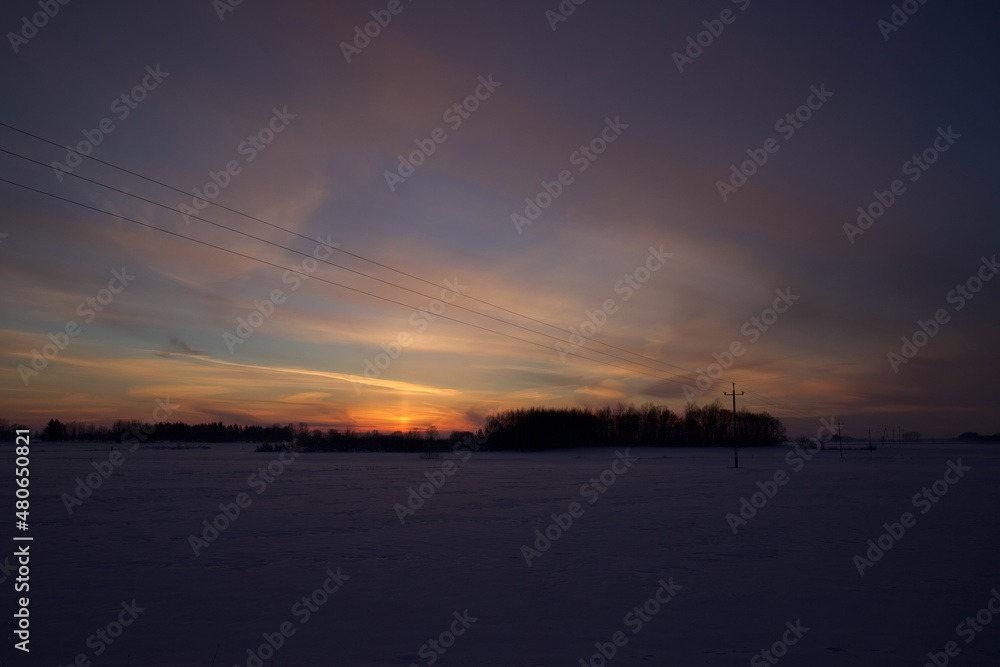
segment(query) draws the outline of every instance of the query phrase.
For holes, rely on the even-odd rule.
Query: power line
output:
[[[805,414],[795,409],[755,392],[753,392],[744,388],[747,394],[772,405],[782,408],[791,412],[798,412],[802,416],[806,416]]]
[[[329,249],[438,288],[436,283],[369,258],[328,244],[214,201],[198,197],[201,201],[275,229],[312,242],[316,242]],[[190,193],[171,185],[91,155],[85,156],[69,146],[65,146],[47,138],[1,121],[0,126],[104,165],[188,197]],[[122,219],[273,266],[284,267],[166,230],[16,183],[0,179],[8,183]],[[459,294],[470,300],[539,324],[564,334],[573,334],[569,330],[467,294]],[[593,343],[662,365],[680,370],[686,375],[695,375],[695,371],[649,357],[591,337]],[[561,342],[561,339],[485,313],[452,303],[456,308]],[[70,172],[63,173],[177,213],[174,208]],[[365,273],[324,260],[316,260],[426,298],[434,298],[420,292]],[[307,254],[226,226],[197,215],[188,216],[309,258]],[[671,377],[662,377],[585,356],[577,352],[566,352],[572,356],[662,380],[685,384]],[[442,319],[446,319],[549,349],[546,345],[442,315]],[[670,372],[655,367],[595,349],[592,352],[662,373]],[[804,417],[805,413],[748,390],[746,393],[775,406]],[[409,308],[406,304],[333,282],[317,278],[321,281]],[[1,152],[50,168],[46,164],[1,148]],[[680,377],[676,372],[670,374]]]
[[[196,217],[196,219],[217,227],[307,258],[312,257],[315,261],[332,266],[425,298],[434,299],[433,296],[354,269],[337,264],[328,260],[323,260],[313,257],[306,253],[202,217]],[[126,191],[93,179],[67,172],[67,175],[162,208],[173,213],[179,213],[176,209],[156,201]],[[454,307],[491,320],[560,342],[562,339],[498,317],[456,304],[452,304]],[[649,365],[599,350],[591,350],[595,353],[662,373],[670,372]],[[46,168],[44,163],[0,147],[0,152]],[[320,245],[327,245],[320,241]]]
[[[5,179],[0,178],[2,182],[119,219],[184,239],[266,265],[290,271],[304,277],[312,277],[318,281],[397,305],[412,309],[411,305],[316,276],[309,276],[299,271],[233,250],[136,220],[41,190]],[[589,357],[577,352],[567,352],[569,355],[617,369],[679,384],[687,384],[671,377],[664,377]],[[437,315],[444,319],[547,349],[552,349],[548,345],[444,315]],[[416,291],[327,261],[317,260],[335,267],[343,269],[427,298],[434,298]],[[283,246],[225,226],[203,218],[197,218],[203,221],[264,242],[303,256],[310,256],[297,250]],[[813,417],[800,411],[751,391],[747,390],[746,394],[804,417]],[[81,179],[176,212],[175,210],[162,204],[74,174],[69,174]],[[559,340],[552,336],[457,305],[461,309],[540,335]],[[598,350],[593,352],[621,360],[627,363],[639,365],[661,373],[668,372],[633,361],[623,359]],[[27,160],[36,164],[42,164],[37,161],[0,148],[0,151]],[[689,373],[694,373],[680,367],[676,367]]]
[[[186,197],[192,195],[176,187],[143,175],[137,172],[100,159],[93,156],[85,156],[68,146],[63,146],[52,140],[5,123],[0,122],[1,126],[43,142],[85,157],[122,172],[179,193]],[[436,287],[436,283],[365,257],[319,241],[320,244],[328,248],[393,272]],[[289,229],[261,219],[216,202],[199,198],[197,198],[205,202],[267,226],[310,241],[316,240]],[[466,294],[460,295],[471,300],[534,322],[566,334],[573,335],[570,331],[544,321]],[[621,347],[607,343],[592,337],[593,342],[658,364],[678,369],[688,374],[694,374],[694,372],[679,366],[648,357]],[[16,156],[37,163],[49,169],[49,165],[32,160],[8,151],[3,151]],[[197,214],[189,217],[208,221]],[[71,172],[62,172],[72,176],[77,176]],[[158,204],[176,212],[176,209]],[[545,335],[533,330],[527,329],[541,335]],[[629,363],[638,363],[629,360],[625,360]],[[649,368],[653,368],[644,364],[639,364]],[[470,311],[485,316],[477,311]],[[614,358],[621,359],[622,358],[611,355]],[[504,320],[498,320],[510,324]],[[122,193],[133,196],[129,193]]]
[[[755,397],[760,400],[783,409],[789,413],[792,413],[802,418],[814,419],[814,415],[808,415],[800,410],[791,407],[763,396],[757,393],[744,388],[747,395]],[[832,436],[832,430],[831,432],[831,438]]]
[[[184,239],[266,265],[290,271],[304,277],[310,277],[315,280],[410,309],[414,306],[360,289],[348,286],[316,276],[312,276],[263,259],[168,230],[118,214],[3,178],[0,178],[1,182],[59,200],[173,236]],[[551,349],[548,345],[444,315],[436,315],[441,318],[488,332],[547,349]],[[577,352],[567,352],[567,354],[628,372],[644,375],[657,379],[681,383],[681,381],[673,378],[659,376],[585,356]]]
[[[736,396],[740,395],[744,395],[745,391],[736,392],[735,383],[734,381],[732,384],[733,389],[732,393],[725,392],[725,395],[733,397],[733,408],[732,412],[734,452],[734,468],[738,468],[738,439],[736,429],[737,429],[736,422],[737,418],[736,405]]]

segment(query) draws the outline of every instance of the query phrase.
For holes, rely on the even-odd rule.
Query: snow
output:
[[[822,451],[796,471],[785,459],[788,448],[742,450],[737,471],[728,448],[631,448],[633,461],[591,505],[580,487],[613,466],[615,449],[593,449],[538,453],[474,453],[427,460],[412,454],[302,453],[258,494],[247,478],[278,457],[244,444],[185,450],[139,448],[69,515],[60,497],[108,457],[107,444],[41,442],[32,447],[31,664],[69,665],[82,653],[95,665],[210,666],[247,665],[247,652],[287,622],[294,632],[265,664],[301,667],[343,665],[389,666],[430,665],[426,644],[456,624],[456,612],[476,619],[433,664],[473,667],[603,664],[590,658],[620,630],[626,642],[607,665],[771,665],[755,654],[788,636],[786,622],[809,628],[778,662],[783,665],[923,665],[950,640],[962,651],[948,663],[968,667],[1000,664],[1000,616],[967,644],[955,626],[984,607],[1000,583],[1000,537],[996,513],[1000,503],[1000,448],[981,445],[915,445],[869,451]],[[852,559],[909,511],[917,522],[861,576]],[[393,507],[449,460],[458,467],[403,525]],[[735,536],[726,518],[781,469],[789,478]],[[188,540],[244,492],[250,505],[196,557]],[[584,512],[528,567],[521,551],[575,501]],[[970,467],[924,515],[910,500],[959,460]],[[131,600],[144,610],[98,658],[87,638],[113,621]],[[636,632],[625,616],[654,596],[662,581],[678,585],[675,595]],[[342,584],[304,623],[293,607],[340,569]],[[10,643],[2,650],[12,664],[16,653]]]

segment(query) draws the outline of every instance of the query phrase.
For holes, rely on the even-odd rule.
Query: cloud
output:
[[[172,350],[153,352],[157,356],[168,358],[175,356],[203,356],[208,353],[205,351],[193,349],[184,341],[174,334],[169,334],[169,342],[175,349]]]

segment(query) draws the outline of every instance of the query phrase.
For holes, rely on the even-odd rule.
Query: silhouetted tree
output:
[[[0,419],[0,441],[7,442],[14,442],[17,430],[29,430],[27,426],[18,424],[13,424],[5,419]]]
[[[593,446],[696,446],[729,443],[733,412],[722,409],[720,401],[700,407],[689,403],[682,418],[664,406],[649,404],[639,407],[621,404],[596,410],[574,409],[525,408],[498,412],[487,417],[485,429],[491,449],[535,450]],[[755,413],[745,411],[738,414],[738,434],[744,446],[780,445],[786,438],[785,428],[779,420],[765,412]]]
[[[51,419],[43,431],[43,436],[45,440],[52,441],[66,440],[66,427],[57,419]]]

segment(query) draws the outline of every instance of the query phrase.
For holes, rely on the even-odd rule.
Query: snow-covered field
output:
[[[139,448],[68,515],[65,498],[109,453],[106,445],[41,443],[32,447],[31,665],[90,665],[259,665],[249,654],[270,639],[281,648],[263,651],[266,666],[503,666],[605,664],[597,645],[613,657],[607,665],[923,665],[954,641],[948,665],[1000,666],[1000,614],[958,627],[986,607],[1000,581],[1000,446],[927,446],[821,453],[807,463],[781,449],[741,451],[741,469],[733,470],[731,449],[630,449],[627,462],[609,448],[549,453],[478,453],[426,461],[409,454],[301,454],[270,480],[249,477],[278,457],[244,444],[185,450]],[[855,559],[908,511],[910,528],[860,575]],[[195,554],[189,536],[199,536],[225,505],[243,501],[239,516]],[[407,506],[408,489],[428,480],[425,472],[445,483],[401,524],[395,505]],[[774,495],[743,525],[728,517],[780,470],[785,484],[764,485]],[[29,664],[12,647],[13,620],[7,611],[7,664]],[[535,530],[557,537],[527,561],[521,545],[544,547]],[[934,502],[913,497],[941,479]],[[12,610],[11,575],[3,571],[6,606]],[[580,487],[603,474],[609,485]],[[549,528],[556,513],[561,521],[569,528]]]

